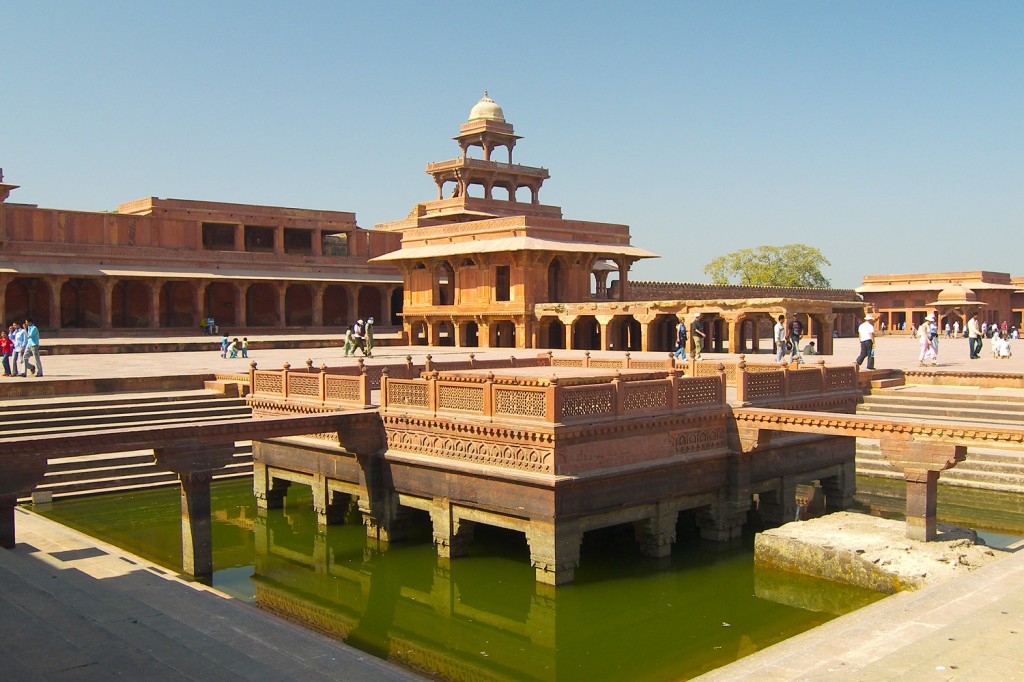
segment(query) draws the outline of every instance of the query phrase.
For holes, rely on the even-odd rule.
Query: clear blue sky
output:
[[[856,286],[865,273],[984,269],[1024,273],[1024,3],[975,1],[569,2],[54,2],[8,2],[0,13],[0,160],[8,181],[22,186],[9,200],[77,210],[109,210],[130,199],[154,196],[356,211],[361,227],[404,217],[416,202],[436,196],[424,164],[459,154],[451,138],[486,88],[524,139],[516,146],[515,161],[552,170],[540,200],[561,206],[565,217],[630,224],[634,243],[663,256],[634,266],[632,279],[707,281],[702,269],[712,258],[741,248],[801,242],[820,248],[833,265],[824,271],[836,286]]]

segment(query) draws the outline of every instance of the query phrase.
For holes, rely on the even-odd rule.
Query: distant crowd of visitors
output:
[[[43,378],[43,370],[39,352],[39,331],[32,318],[27,318],[22,324],[12,323],[5,332],[0,329],[0,351],[4,377],[15,376],[26,377],[30,375]]]

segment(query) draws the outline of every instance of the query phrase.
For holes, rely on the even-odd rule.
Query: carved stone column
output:
[[[573,581],[575,568],[579,565],[580,549],[582,538],[582,532],[576,523],[570,522],[550,523],[533,521],[527,530],[526,535],[530,550],[531,564],[535,569],[537,582],[552,585],[566,584]]]
[[[101,299],[100,303],[101,307],[101,329],[111,329],[113,326],[113,292],[117,285],[117,281],[111,278],[106,278],[100,282],[101,292]]]
[[[162,288],[165,280],[159,279],[150,280],[151,292],[149,311],[148,327],[154,329],[160,327],[160,301]]]
[[[61,298],[60,293],[65,282],[69,281],[69,277],[47,277],[42,280],[49,290],[50,299],[49,318],[48,322],[50,328],[55,330],[62,328],[61,309]],[[33,285],[29,290],[28,302],[30,311],[37,309],[37,302],[35,299],[35,288]]]
[[[210,443],[191,443],[155,448],[154,453],[158,467],[177,473],[181,486],[181,519],[183,572],[193,577],[208,577],[212,575],[213,562],[212,555],[212,545],[210,484],[213,472],[222,468],[231,461],[234,451],[234,440],[226,442]]]
[[[433,538],[440,558],[447,559],[463,556],[468,552],[468,548],[473,536],[474,522],[460,519],[452,513],[450,500],[446,498],[434,499],[434,507],[429,511],[433,528]]]
[[[888,437],[880,439],[881,453],[892,466],[903,471],[907,486],[907,537],[918,541],[930,541],[936,537],[936,517],[937,483],[940,471],[953,467],[966,458],[966,446],[932,441],[914,441],[909,438]]]

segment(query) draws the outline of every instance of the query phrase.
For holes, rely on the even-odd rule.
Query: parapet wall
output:
[[[676,299],[716,299],[795,298],[808,300],[861,302],[859,295],[852,289],[724,285],[693,283],[630,281],[628,289],[630,299],[636,301]]]

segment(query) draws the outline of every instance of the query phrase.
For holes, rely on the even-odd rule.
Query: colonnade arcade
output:
[[[197,328],[203,318],[213,317],[218,326],[254,327],[339,326],[350,324],[357,318],[375,317],[380,325],[398,325],[402,308],[402,287],[397,284],[344,283],[252,280],[210,280],[142,278],[78,278],[71,276],[0,276],[0,320],[13,321],[33,317],[39,326],[51,330],[74,328]]]
[[[540,308],[536,317],[522,316],[426,317],[406,318],[412,345],[583,350],[672,351],[676,349],[676,327],[681,320],[689,326],[697,310],[677,312],[665,311],[636,314],[611,313],[585,314],[553,313]],[[790,315],[785,309],[717,312],[701,310],[706,337],[705,352],[762,353],[763,342],[772,343],[772,331],[778,314]],[[831,354],[833,333],[840,313],[830,312],[798,313],[804,329],[802,344],[813,340],[819,353]],[[775,352],[772,345],[763,349],[767,352]]]

